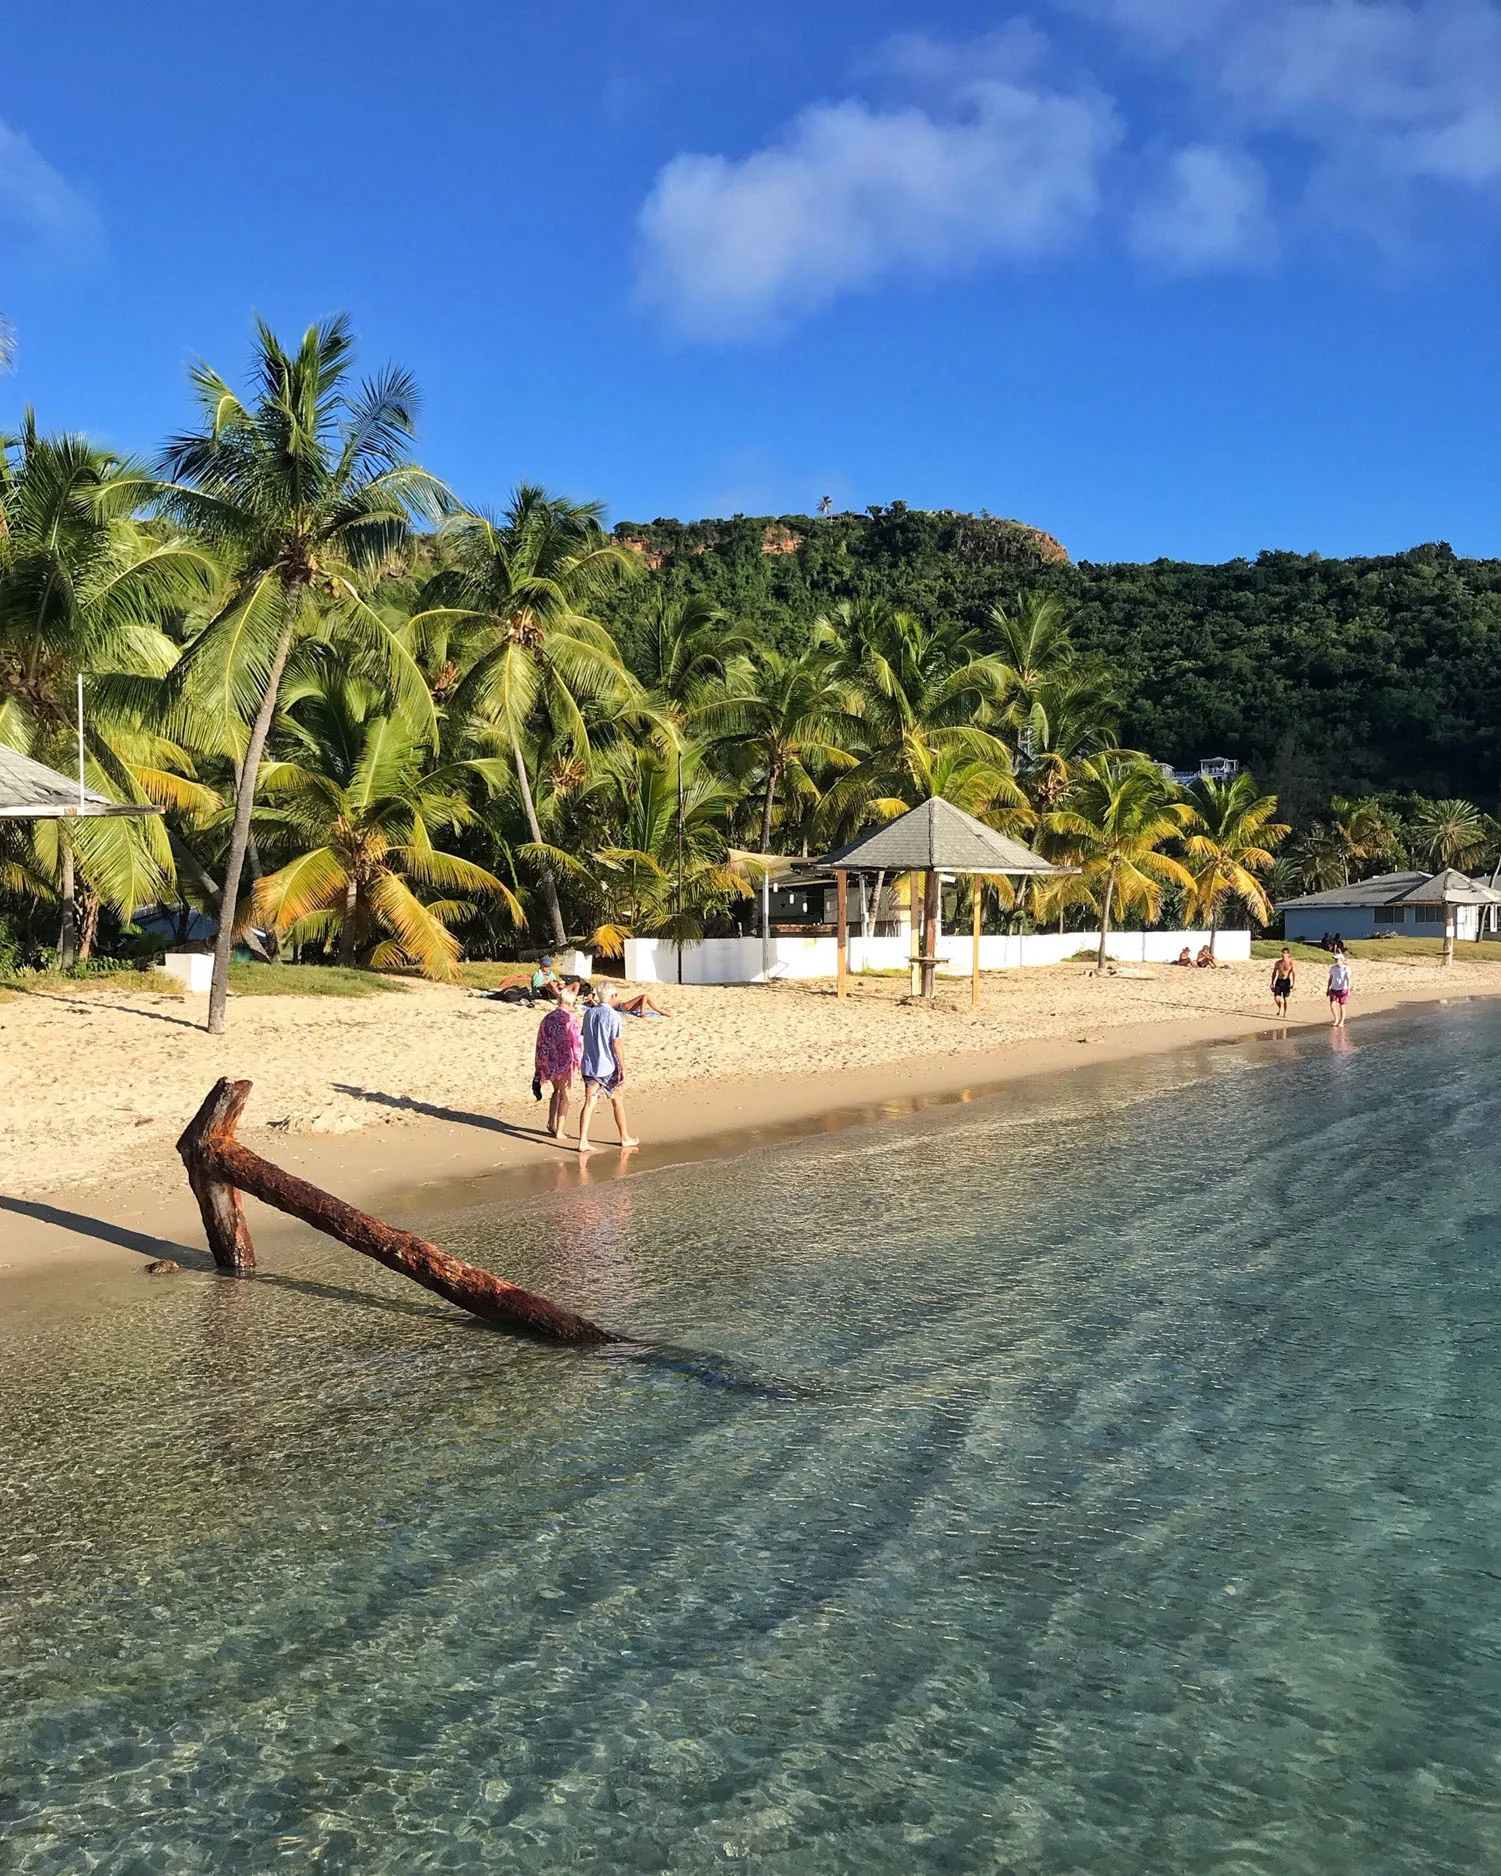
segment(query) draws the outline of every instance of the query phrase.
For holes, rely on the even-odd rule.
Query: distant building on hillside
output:
[[[1196,769],[1179,770],[1168,763],[1157,763],[1163,774],[1179,786],[1186,786],[1201,779],[1227,781],[1239,772],[1241,765],[1237,759],[1221,756],[1201,757]]]

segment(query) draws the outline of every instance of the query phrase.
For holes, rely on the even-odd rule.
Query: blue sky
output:
[[[237,374],[255,309],[289,335],[335,309],[352,313],[369,363],[404,362],[425,391],[421,458],[475,504],[496,503],[518,477],[606,501],[615,518],[791,511],[892,501],[1011,514],[1057,533],[1077,558],[1221,558],[1268,548],[1377,553],[1444,537],[1463,553],[1501,554],[1496,353],[1501,275],[1501,5],[1494,0],[1038,0],[1027,11],[955,0],[926,8],[893,0],[586,0],[545,8],[502,0],[218,0],[214,7],[10,0],[0,74],[0,306],[20,333],[19,369],[0,383],[0,425],[32,402],[45,427],[82,427],[123,448],[147,451],[186,416],[185,365],[196,353]]]

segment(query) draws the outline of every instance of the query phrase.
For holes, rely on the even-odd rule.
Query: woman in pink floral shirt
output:
[[[535,1052],[535,1072],[537,1081],[551,1083],[552,1089],[547,1128],[554,1138],[560,1138],[570,1099],[572,1081],[581,1061],[582,1043],[580,1026],[574,1010],[574,992],[565,988],[560,991],[560,1000],[543,1018],[537,1034]]]

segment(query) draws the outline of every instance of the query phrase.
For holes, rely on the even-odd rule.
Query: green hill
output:
[[[1443,543],[1384,557],[1341,559],[1277,552],[1225,563],[1074,564],[1053,537],[1017,522],[948,512],[918,512],[897,504],[861,515],[740,517],[725,521],[622,523],[615,530],[652,568],[616,602],[612,619],[627,649],[649,586],[709,594],[733,615],[786,644],[795,641],[818,612],[842,597],[882,597],[926,614],[952,614],[983,625],[990,607],[1025,589],[1044,587],[1070,602],[1078,641],[1116,673],[1123,695],[1122,740],[1183,766],[1208,753],[1238,756],[1301,817],[1322,807],[1332,792],[1411,791],[1496,805],[1501,747],[1501,560],[1461,560]]]

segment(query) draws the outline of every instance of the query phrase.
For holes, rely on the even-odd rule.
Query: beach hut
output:
[[[81,774],[73,779],[30,758],[6,744],[0,743],[0,819],[49,819],[112,816],[146,816],[160,812],[149,804],[117,804],[85,787]]]
[[[923,891],[912,896],[912,929],[916,947],[912,960],[914,992],[930,998],[934,995],[941,913],[940,875],[951,874],[1027,876],[1054,875],[1070,870],[1053,865],[1025,845],[1002,834],[942,799],[931,799],[853,842],[822,857],[821,864],[834,872],[837,881],[838,995],[846,995],[848,940],[848,873],[876,871],[922,876]],[[980,891],[974,894],[972,970],[972,1002],[977,1004],[979,983]]]
[[[1441,910],[1444,927],[1441,961],[1444,966],[1452,965],[1456,930],[1456,908],[1501,906],[1501,894],[1452,868],[1446,868],[1428,878],[1402,896],[1400,904],[1418,907],[1433,907]]]

